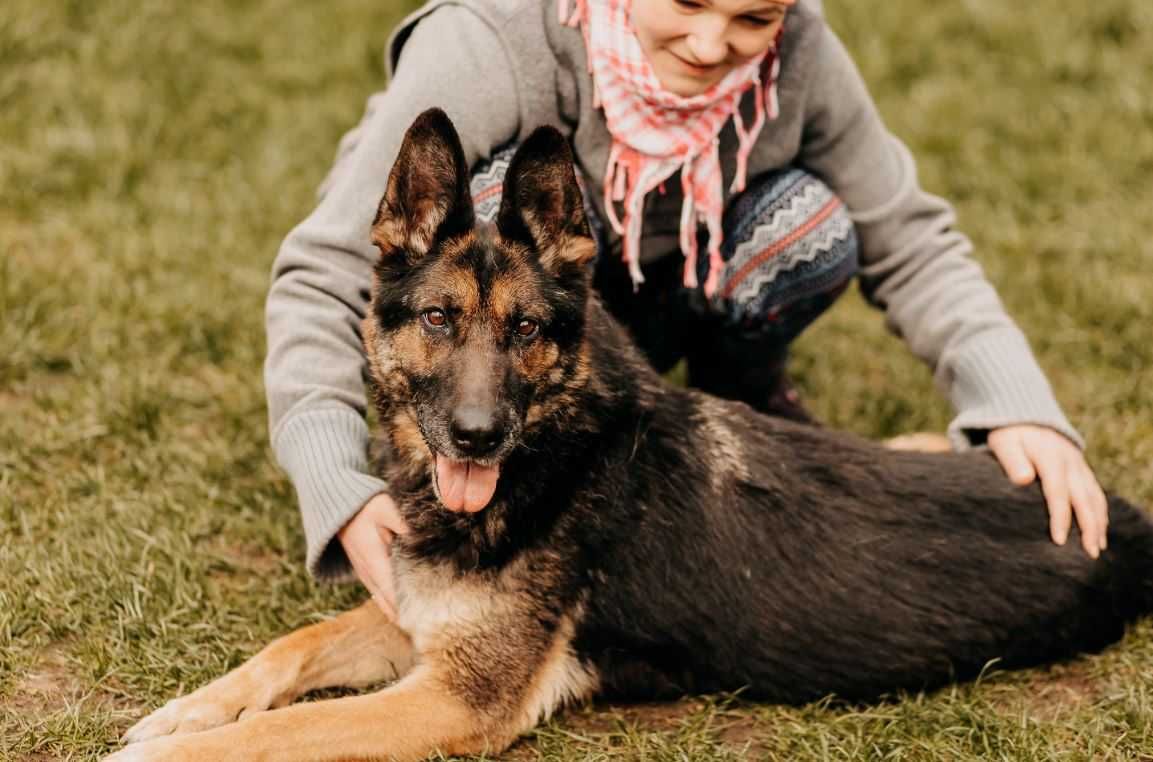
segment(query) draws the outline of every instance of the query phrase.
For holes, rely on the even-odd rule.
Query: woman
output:
[[[1039,477],[1049,505],[1052,541],[1065,543],[1075,513],[1086,552],[1095,558],[1105,544],[1105,499],[1081,452],[1081,439],[1065,418],[1025,341],[970,255],[971,243],[954,229],[951,207],[919,189],[912,157],[885,129],[850,58],[811,0],[580,0],[573,9],[537,0],[434,0],[397,27],[389,44],[390,86],[370,100],[364,120],[344,139],[316,210],[287,237],[276,260],[267,311],[269,343],[266,376],[273,446],[298,491],[308,545],[308,568],[319,577],[341,576],[351,567],[384,609],[391,609],[390,539],[404,529],[382,482],[367,472],[363,349],[358,336],[376,254],[367,234],[404,131],[418,113],[439,105],[455,122],[474,173],[474,198],[480,217],[495,210],[502,167],[510,148],[540,124],[557,124],[570,138],[602,247],[595,280],[602,296],[661,370],[686,356],[690,382],[716,394],[739,398],[770,414],[807,418],[783,374],[787,346],[858,274],[863,291],[915,354],[927,362],[958,413],[948,431],[955,448],[987,444],[1012,480],[1024,485]]]

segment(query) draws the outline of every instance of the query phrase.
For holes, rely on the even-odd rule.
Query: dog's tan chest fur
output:
[[[547,717],[562,706],[591,698],[600,683],[595,670],[581,662],[570,647],[581,611],[579,606],[564,616],[548,639],[528,637],[519,624],[535,618],[522,588],[533,580],[523,578],[526,568],[517,564],[491,575],[454,574],[448,563],[415,562],[398,552],[393,557],[398,603],[398,625],[411,637],[419,662],[421,655],[435,653],[454,661],[506,664],[513,674],[506,674],[503,683],[509,693],[506,699],[528,727]]]
[[[508,604],[494,587],[470,576],[454,575],[448,564],[435,564],[415,562],[397,552],[393,557],[398,607],[397,625],[411,636],[418,652],[457,632],[474,628],[502,613],[507,613]]]

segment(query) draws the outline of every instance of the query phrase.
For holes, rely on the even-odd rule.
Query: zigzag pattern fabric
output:
[[[844,205],[823,182],[798,168],[758,176],[746,192],[731,202],[725,216],[725,241],[722,245],[723,268],[719,288],[711,300],[714,309],[726,312],[732,321],[745,324],[773,319],[802,299],[842,287],[858,268],[858,243],[854,226]]]
[[[500,204],[504,179],[516,146],[513,146],[496,151],[490,160],[482,162],[475,167],[470,178],[470,190],[473,202],[475,215],[479,221],[491,223],[495,222]]]

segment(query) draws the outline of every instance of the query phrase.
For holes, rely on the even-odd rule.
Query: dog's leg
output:
[[[276,640],[240,667],[189,695],[173,700],[138,723],[125,734],[125,741],[131,743],[166,735],[201,731],[239,720],[265,710],[285,706],[308,691],[326,687],[362,687],[386,680],[394,680],[406,673],[413,663],[412,646],[408,636],[387,619],[374,602],[370,601],[329,621],[305,627]]]
[[[448,690],[441,666],[423,665],[394,685],[374,694],[301,704],[257,715],[240,722],[199,733],[162,738],[129,747],[104,762],[245,762],[264,760],[280,762],[365,759],[420,760],[437,750],[449,755],[479,752],[497,753],[507,747],[521,730],[508,723],[494,722]]]
[[[554,629],[542,625],[533,606],[516,611],[487,611],[482,623],[475,619],[427,636],[416,667],[398,682],[374,694],[299,704],[267,712],[259,712],[238,722],[197,733],[161,737],[125,748],[105,762],[247,762],[255,759],[282,762],[365,759],[420,760],[437,751],[450,755],[500,752],[543,717],[568,701],[590,698],[599,683],[595,673],[572,653],[573,623],[567,617]]]

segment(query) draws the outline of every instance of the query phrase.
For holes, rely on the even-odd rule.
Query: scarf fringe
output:
[[[691,180],[690,159],[681,167],[681,173],[683,201],[679,229],[679,244],[685,259],[683,275],[683,285],[688,288],[696,288],[698,284],[696,269],[697,269],[698,246],[694,191]]]

